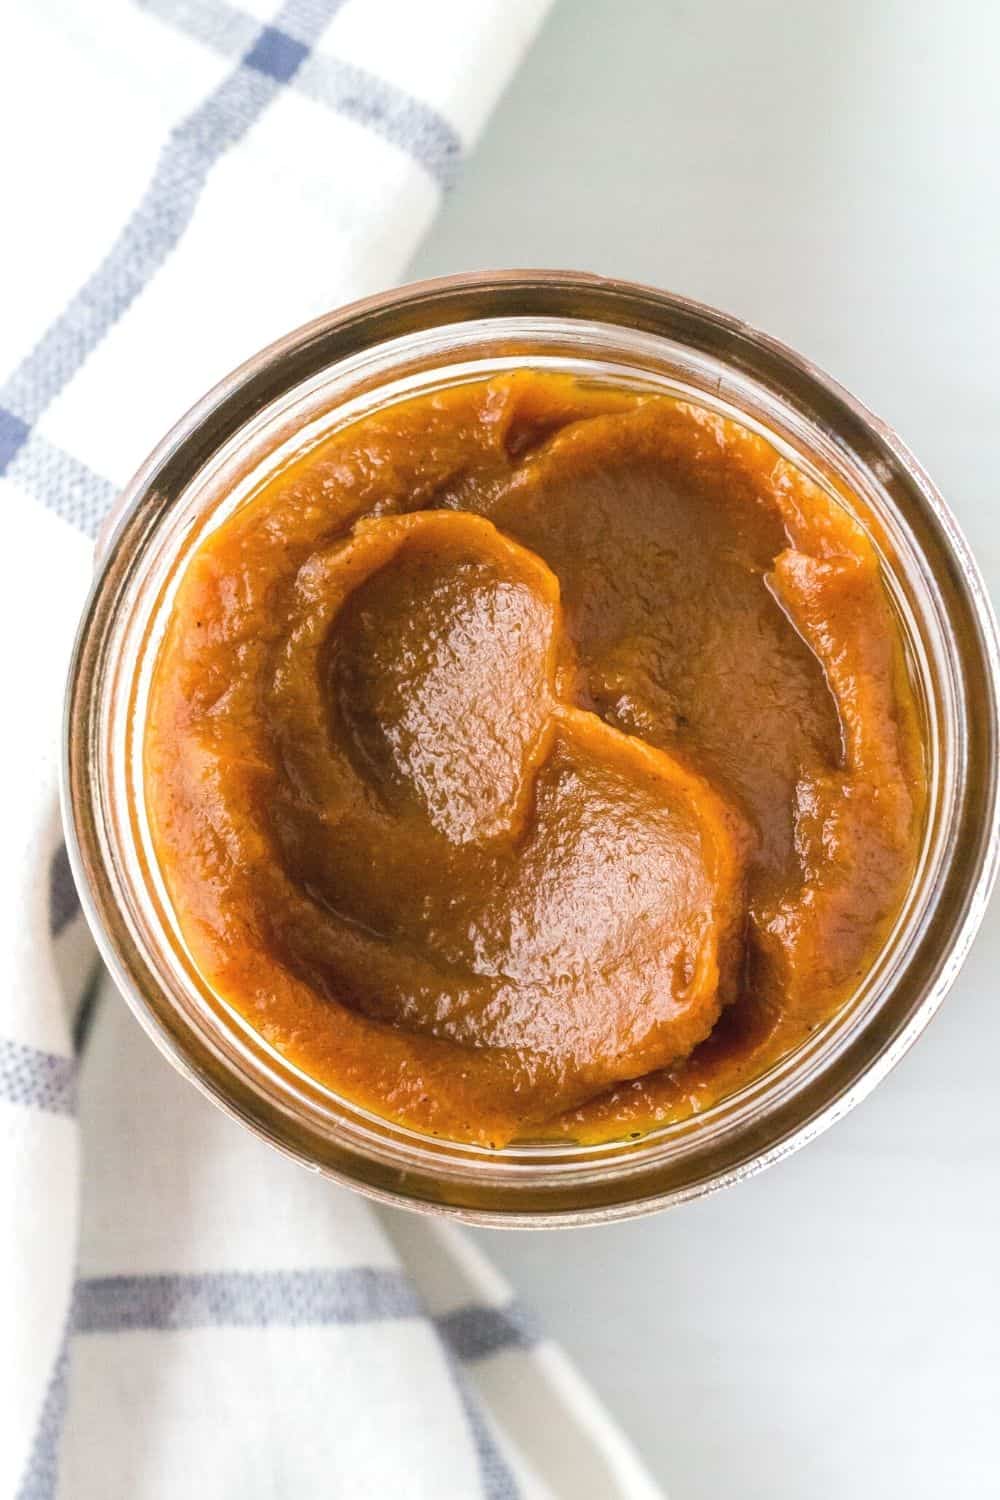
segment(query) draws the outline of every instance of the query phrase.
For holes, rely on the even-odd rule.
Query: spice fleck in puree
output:
[[[912,874],[922,799],[922,754],[898,630],[869,539],[845,511],[758,436],[714,413],[676,400],[523,371],[414,398],[356,421],[275,476],[199,545],[181,578],[154,676],[145,744],[146,790],[155,847],[183,935],[207,982],[294,1064],[357,1104],[424,1132],[497,1146],[516,1138],[611,1139],[699,1110],[762,1073],[842,1004],[876,956]]]

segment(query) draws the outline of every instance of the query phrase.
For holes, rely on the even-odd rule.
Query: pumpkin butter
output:
[[[181,575],[154,673],[145,740],[145,790],[155,850],[182,934],[207,983],[293,1064],[355,1103],[417,1130],[498,1147],[514,1138],[613,1139],[700,1110],[760,1074],[842,1005],[876,957],[912,876],[923,800],[923,757],[901,643],[871,542],[847,512],[757,435],[712,412],[667,398],[522,371],[391,405],[340,430],[278,474],[199,543]]]

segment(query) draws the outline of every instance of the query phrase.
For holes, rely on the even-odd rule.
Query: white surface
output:
[[[732,0],[563,0],[489,127],[472,165],[412,268],[416,276],[493,265],[570,265],[655,282],[723,306],[792,343],[827,367],[898,428],[950,498],[995,592],[1000,591],[1000,390],[994,353],[1000,324],[1000,107],[996,74],[1000,10],[991,0]],[[997,1108],[999,927],[996,903],[965,972],[930,1031],[866,1105],[813,1146],[747,1185],[672,1214],[598,1231],[478,1236],[619,1416],[675,1500],[978,1500],[1000,1489],[994,1435],[1000,1400],[1000,1113]]]

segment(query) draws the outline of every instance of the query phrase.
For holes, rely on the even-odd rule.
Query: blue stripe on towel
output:
[[[500,1450],[484,1414],[470,1389],[466,1377],[449,1356],[458,1393],[466,1418],[477,1457],[484,1500],[517,1500],[520,1492],[514,1476]]]
[[[45,1051],[13,1040],[0,1038],[0,1100],[56,1114],[73,1115],[76,1108],[76,1064],[73,1058]]]
[[[73,1324],[76,1334],[224,1327],[315,1326],[374,1322],[423,1316],[423,1305],[407,1278],[401,1272],[364,1267],[335,1270],[325,1268],[260,1272],[238,1271],[87,1278],[77,1282]]]
[[[222,1327],[309,1326],[374,1322],[426,1316],[424,1305],[405,1273],[363,1266],[336,1270],[321,1267],[295,1270],[191,1272],[81,1278],[76,1287],[73,1324],[75,1333],[88,1334]],[[463,1362],[474,1362],[507,1348],[531,1348],[538,1336],[524,1310],[514,1303],[501,1306],[470,1305],[439,1316],[433,1322],[449,1350]]]
[[[59,1448],[65,1415],[68,1392],[69,1339],[67,1330],[64,1334],[58,1355],[50,1377],[24,1475],[14,1500],[55,1500],[58,1483]]]
[[[10,480],[89,536],[94,536],[116,493],[116,487],[79,460],[46,439],[36,430],[28,429],[28,434],[12,453],[6,472]]]
[[[537,1331],[524,1309],[514,1303],[503,1306],[474,1305],[460,1308],[437,1319],[438,1330],[458,1358],[467,1362],[484,1358],[508,1348],[529,1349],[537,1340]]]
[[[253,45],[242,59],[246,66],[254,68],[279,83],[286,84],[292,79],[308,55],[309,50],[306,45],[277,28],[268,26],[259,33]]]

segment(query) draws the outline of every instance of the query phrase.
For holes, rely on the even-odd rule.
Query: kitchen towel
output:
[[[0,1500],[307,1500],[655,1496],[636,1456],[562,1355],[539,1332],[465,1236],[439,1223],[379,1210],[278,1156],[204,1101],[157,1054],[97,966],[70,876],[57,813],[56,781],[62,690],[75,622],[89,582],[92,535],[117,490],[170,423],[221,375],[270,339],[329,307],[395,282],[547,8],[547,0],[252,0],[19,0],[3,11],[0,101],[5,216],[0,246],[0,468],[7,564],[0,602],[5,669],[0,894]],[[553,1238],[552,1254],[573,1253],[571,1240]]]

